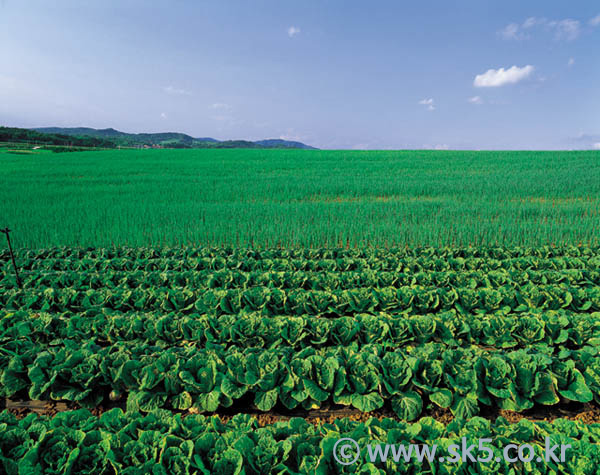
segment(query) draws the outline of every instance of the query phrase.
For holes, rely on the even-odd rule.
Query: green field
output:
[[[16,247],[39,248],[54,246],[156,246],[199,245],[248,247],[314,247],[518,245],[597,245],[600,234],[600,152],[469,152],[447,151],[330,151],[266,150],[117,150],[96,152],[17,154],[0,151],[0,209],[3,223],[12,228]]]
[[[0,473],[187,474],[263,474],[396,473],[593,474],[600,465],[600,152],[507,152],[207,150],[139,150],[56,153],[36,150],[1,151],[0,225],[12,228],[19,284],[8,248],[0,247],[0,405]],[[421,462],[414,457],[382,460],[368,458],[368,444],[438,444],[443,451],[467,441],[476,446],[486,438],[494,459],[452,463],[440,456]],[[340,465],[335,450],[340,438],[353,438],[361,447],[353,465]],[[512,461],[501,458],[510,443],[530,445],[530,460]],[[544,460],[547,442],[570,445],[562,459]]]

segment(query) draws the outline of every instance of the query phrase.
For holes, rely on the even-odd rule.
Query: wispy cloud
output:
[[[600,14],[596,16],[589,20],[589,24],[593,27],[599,26],[600,24]]]
[[[242,124],[244,121],[236,117],[233,106],[227,103],[221,102],[216,102],[207,106],[211,111],[210,119],[216,122],[221,126],[221,130],[225,127],[233,127],[231,126]]]
[[[164,87],[163,90],[166,94],[173,95],[191,95],[191,92],[184,89],[175,87],[171,85]]]
[[[563,40],[571,41],[575,39],[579,36],[580,32],[580,23],[578,20],[566,19],[565,20],[549,22],[547,26],[554,30],[555,34],[555,38],[558,40]]]
[[[216,116],[212,116],[211,118],[216,121],[223,122],[228,121],[226,122],[230,122],[234,119],[231,116],[227,115],[214,115]]]
[[[310,135],[300,132],[293,128],[287,128],[284,133],[279,134],[279,138],[282,140],[292,141],[305,142],[310,141],[311,137]]]
[[[573,140],[581,142],[593,142],[600,141],[600,134],[581,133],[572,139]]]
[[[513,84],[523,80],[530,76],[534,69],[533,65],[527,65],[523,67],[518,67],[515,65],[508,69],[501,68],[497,69],[488,69],[485,73],[477,75],[474,80],[474,87],[497,87],[509,84]]]
[[[167,119],[167,114],[165,112],[161,112],[160,115],[161,118],[163,119]]]
[[[575,60],[572,56],[570,59],[569,57],[568,63],[567,63],[569,67],[574,65],[575,64]]]
[[[581,24],[579,20],[570,19],[556,20],[552,20],[542,17],[529,17],[522,23],[510,23],[499,32],[500,36],[507,40],[523,40],[531,38],[533,32],[536,28],[553,33],[555,40],[560,41],[560,40],[571,41],[575,39],[580,35],[581,29]]]
[[[573,145],[577,149],[589,149],[600,150],[600,134],[588,133],[581,133],[576,136],[568,138],[567,141]]]
[[[428,143],[426,143],[416,147],[419,148],[427,150],[449,150],[450,146],[446,144],[435,144],[435,145]]]
[[[479,96],[475,96],[468,98],[467,101],[472,104],[479,105],[483,104],[483,99]]]
[[[294,26],[290,26],[287,30],[287,33],[290,38],[291,38],[299,34],[300,34],[301,30],[299,27]]]
[[[211,109],[220,110],[229,110],[232,108],[231,105],[224,103],[213,103],[210,107]]]
[[[521,31],[520,25],[516,23],[510,23],[504,28],[499,32],[502,37],[507,40],[518,40],[527,38],[527,35]]]
[[[434,99],[432,98],[427,98],[422,100],[421,99],[418,103],[421,105],[423,105],[427,106],[427,110],[431,111],[435,110]]]

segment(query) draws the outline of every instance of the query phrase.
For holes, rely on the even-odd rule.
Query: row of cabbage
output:
[[[101,248],[89,247],[85,248],[71,247],[51,247],[39,249],[19,249],[16,254],[23,257],[42,258],[58,257],[80,259],[85,257],[108,258],[126,257],[130,258],[191,257],[227,257],[231,256],[261,258],[288,257],[312,259],[355,256],[359,257],[392,255],[397,256],[428,257],[438,256],[443,258],[460,257],[489,257],[497,259],[509,257],[531,256],[544,257],[569,256],[573,257],[597,255],[600,248],[585,246],[550,246],[545,245],[532,247],[524,246],[506,246],[430,247],[402,247],[390,248],[372,247],[350,248],[269,248],[265,249],[236,247],[195,247],[191,246],[171,247],[105,247]],[[9,254],[4,248],[0,253],[0,259],[6,259]]]
[[[563,402],[600,403],[600,347],[590,345],[577,350],[562,349],[557,355],[550,346],[512,350],[489,350],[478,347],[451,347],[435,343],[391,349],[379,344],[317,348],[309,347],[299,350],[288,347],[265,349],[212,345],[202,348],[187,345],[164,347],[136,342],[116,342],[109,346],[68,340],[51,346],[20,339],[5,341],[0,348],[0,396],[9,398],[28,397],[32,399],[74,401],[86,407],[94,407],[106,400],[107,396],[114,400],[126,398],[128,410],[148,411],[159,408],[212,412],[222,408],[255,406],[258,410],[269,411],[277,407],[288,410],[299,408],[313,409],[336,404],[351,406],[365,413],[388,406],[402,420],[414,420],[426,409],[438,407],[450,409],[457,418],[472,417],[487,407],[523,411],[538,405],[552,406]]]
[[[387,314],[359,314],[355,316],[326,319],[309,315],[265,317],[257,313],[218,316],[203,314],[182,315],[177,313],[110,313],[105,310],[95,311],[91,310],[80,313],[37,313],[26,311],[0,312],[0,342],[23,339],[45,344],[55,344],[66,339],[104,344],[120,341],[136,341],[166,345],[195,345],[200,347],[210,344],[243,347],[271,348],[286,347],[297,349],[312,347],[363,345],[375,343],[391,348],[437,342],[450,346],[480,345],[497,348],[521,348],[534,345],[547,345],[557,353],[564,348],[577,349],[586,345],[600,346],[600,313],[573,313],[566,311],[536,311],[519,314],[508,314],[460,315],[453,311],[422,315],[395,316]]]
[[[47,288],[43,290],[0,289],[0,308],[11,310],[25,310],[59,312],[78,312],[90,309],[104,308],[123,312],[134,311],[175,311],[187,314],[196,312],[214,315],[226,314],[235,315],[245,312],[260,312],[264,315],[299,315],[346,316],[361,313],[375,314],[380,312],[412,314],[434,313],[453,309],[461,313],[491,313],[501,310],[507,312],[525,312],[534,309],[552,310],[565,309],[575,312],[588,312],[600,311],[600,287],[574,287],[567,284],[552,285],[527,285],[518,289],[508,286],[482,289],[422,287],[417,286],[351,289],[326,291],[297,289],[289,290],[265,287],[256,287],[248,289],[211,289],[197,290],[185,288],[179,289],[113,289],[84,290]]]
[[[109,259],[116,258],[145,259],[170,258],[224,257],[264,259],[283,258],[325,259],[351,257],[365,258],[370,257],[439,257],[444,259],[453,258],[480,257],[496,259],[531,256],[546,258],[563,256],[576,257],[594,257],[600,253],[600,248],[585,246],[539,246],[531,247],[521,246],[429,247],[377,248],[373,247],[349,248],[272,248],[266,249],[231,247],[203,247],[184,246],[180,247],[135,247],[93,248],[61,247],[37,249],[17,249],[17,257],[38,259],[53,258],[66,258],[75,259],[92,258]],[[9,252],[3,248],[0,252],[0,260],[9,259]]]
[[[592,474],[600,464],[600,424],[588,425],[561,419],[551,422],[532,423],[524,420],[514,425],[499,417],[494,423],[478,417],[466,422],[457,420],[445,426],[428,417],[412,423],[389,420],[368,419],[365,424],[341,419],[332,424],[312,425],[299,418],[260,427],[255,418],[239,415],[225,423],[216,417],[190,416],[184,418],[161,411],[143,414],[112,409],[95,418],[88,410],[69,411],[49,418],[32,415],[20,420],[5,412],[0,413],[0,463],[7,475],[30,473],[58,474],[71,473],[87,474],[116,473],[127,475],[209,474],[228,475],[283,473],[324,475],[339,472],[342,467],[334,456],[335,445],[339,439],[350,438],[362,449],[358,458],[348,471],[374,475],[390,473],[488,474],[507,473],[525,473],[548,474],[565,473]],[[376,444],[411,445],[437,445],[437,456],[430,457],[431,461],[419,461],[416,456],[393,458],[391,454],[384,459],[371,460],[368,449]],[[475,451],[473,459],[462,463],[440,462],[440,454],[447,455],[452,444],[462,447],[464,439],[467,445],[479,446],[479,439],[486,439],[493,455],[487,462],[488,454]],[[531,446],[534,454],[528,462],[512,462],[505,460],[503,451],[510,444]],[[547,457],[546,448],[561,444],[570,446],[563,457]]]
[[[0,463],[7,475],[30,473],[58,474],[69,473],[91,474],[116,473],[127,475],[209,474],[228,475],[283,473],[324,475],[338,472],[343,468],[334,457],[335,444],[342,438],[355,440],[361,451],[355,463],[347,468],[349,472],[377,475],[389,473],[489,474],[506,473],[527,473],[546,474],[567,473],[592,474],[600,464],[600,424],[588,425],[561,419],[551,422],[522,422],[511,424],[501,417],[494,422],[480,418],[443,425],[428,417],[413,423],[386,420],[369,419],[365,424],[341,419],[332,424],[311,425],[299,417],[260,428],[255,418],[239,415],[225,423],[216,417],[190,416],[184,418],[161,411],[143,414],[112,409],[95,418],[88,410],[69,411],[49,418],[32,415],[20,420],[5,412],[0,413]],[[367,449],[378,444],[392,444],[397,447],[413,444],[437,446],[437,456],[430,457],[431,461],[419,461],[416,456],[392,458],[391,452],[385,459],[372,460]],[[447,455],[452,444],[462,447],[464,439],[467,445],[479,446],[479,439],[488,439],[487,447],[492,451],[491,461],[486,453],[473,451],[473,460],[460,463],[440,462],[440,455]],[[503,450],[510,445],[530,444],[533,451],[529,462],[512,462],[505,460]],[[558,457],[547,457],[546,448],[561,444],[570,446],[560,458],[560,450],[553,453]]]
[[[363,271],[367,270],[397,272],[446,271],[490,271],[503,269],[508,270],[548,270],[575,269],[600,270],[600,257],[596,256],[574,257],[564,256],[546,258],[534,256],[507,258],[502,260],[483,257],[454,258],[424,257],[346,257],[334,259],[274,258],[259,259],[230,257],[132,259],[125,258],[17,258],[17,264],[22,272],[39,271],[47,272],[54,271],[169,271],[238,270],[246,272],[255,271],[303,271],[324,272]],[[13,273],[12,262],[8,259],[2,259],[0,263],[0,273]]]
[[[373,288],[419,286],[426,286],[464,288],[492,288],[506,286],[517,288],[534,285],[550,285],[563,283],[575,287],[591,287],[600,286],[600,271],[581,269],[541,270],[503,270],[481,271],[435,271],[423,272],[357,271],[323,272],[307,271],[256,271],[246,272],[237,270],[207,271],[108,271],[104,272],[92,271],[60,271],[46,272],[31,271],[21,275],[22,287],[31,289],[49,287],[56,289],[71,288],[78,290],[110,288],[179,288],[186,287],[196,289],[210,288],[233,289],[248,289],[254,287],[268,287],[286,289],[325,290],[344,290],[356,288]],[[12,273],[0,274],[0,289],[18,288]]]

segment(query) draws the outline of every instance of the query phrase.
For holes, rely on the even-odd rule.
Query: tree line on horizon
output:
[[[103,148],[115,148],[119,145],[113,141],[101,138],[87,136],[77,137],[60,134],[53,134],[41,133],[33,130],[27,129],[0,126],[0,142],[47,145],[67,147],[73,146],[78,147]]]

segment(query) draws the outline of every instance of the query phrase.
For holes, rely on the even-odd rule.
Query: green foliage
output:
[[[0,152],[4,185],[0,190],[4,221],[14,230],[15,247],[35,248],[54,246],[141,246],[222,245],[246,247],[350,247],[522,245],[597,244],[600,227],[600,160],[600,152],[343,151],[275,150],[121,150],[53,155],[12,155]]]
[[[299,142],[276,139],[262,140],[255,142],[243,140],[233,140],[219,141],[209,137],[201,138],[195,138],[183,133],[168,132],[164,133],[140,133],[136,134],[121,132],[112,128],[104,129],[96,129],[83,127],[79,128],[69,128],[48,127],[34,129],[45,134],[58,134],[82,138],[100,138],[109,140],[118,145],[131,147],[142,146],[160,146],[168,148],[294,148],[309,149],[313,148]]]
[[[78,312],[96,308],[103,308],[121,312],[138,311],[175,311],[181,314],[204,313],[215,316],[254,312],[267,316],[282,315],[301,315],[344,316],[358,313],[377,314],[383,312],[410,314],[420,314],[455,310],[461,314],[475,313],[482,314],[501,311],[521,313],[537,309],[550,311],[564,309],[575,312],[600,311],[600,287],[580,288],[561,283],[557,285],[536,286],[531,284],[520,288],[503,287],[474,289],[409,286],[365,289],[359,288],[327,291],[262,287],[223,290],[219,289],[161,288],[107,288],[83,290],[72,288],[49,288],[45,290],[13,289],[0,290],[0,306],[9,310],[26,309],[34,311]]]
[[[535,285],[553,285],[564,283],[576,287],[595,287],[600,285],[600,271],[584,269],[544,270],[531,270],[526,272],[513,268],[508,270],[485,272],[481,270],[465,271],[396,272],[368,270],[354,271],[254,271],[224,270],[150,271],[143,270],[123,271],[107,270],[103,272],[85,270],[49,271],[39,270],[26,272],[22,281],[24,288],[34,288],[42,286],[80,290],[102,287],[111,288],[154,288],[158,287],[177,288],[249,289],[265,285],[271,288],[317,290],[326,291],[359,288],[397,288],[409,286],[459,288],[477,289],[495,286],[516,288]],[[3,279],[0,273],[0,286],[7,288],[16,287],[13,276],[7,270]],[[357,312],[369,310],[369,304],[354,299],[348,303]]]
[[[421,473],[425,465],[434,473],[493,473],[536,473],[541,474],[564,473],[593,473],[593,468],[600,465],[600,454],[597,449],[600,438],[600,426],[560,419],[551,423],[522,421],[512,425],[502,418],[492,422],[477,417],[469,420],[457,420],[445,426],[427,417],[411,424],[388,419],[370,419],[363,423],[342,419],[332,424],[313,425],[297,418],[259,428],[257,419],[237,415],[225,424],[215,417],[172,415],[159,410],[144,414],[113,409],[96,418],[86,410],[63,412],[50,419],[32,414],[20,420],[5,411],[0,414],[0,469],[9,475],[20,473],[57,474],[61,473],[186,474],[203,473],[226,474],[242,474],[292,473],[303,474],[338,472],[340,465],[333,460],[333,446],[338,439],[349,437],[356,441],[363,450],[352,470],[356,473]],[[415,460],[394,462],[391,456],[385,461],[369,462],[366,448],[368,444],[438,444],[440,452],[452,444],[461,445],[461,437],[467,437],[471,444],[479,438],[488,438],[497,455],[501,455],[500,449],[510,444],[531,444],[536,455],[542,455],[546,436],[550,436],[552,444],[570,444],[564,462],[550,463],[534,460],[525,466],[504,461],[471,465],[467,463],[445,464],[436,457],[428,464]]]
[[[492,406],[521,412],[538,404],[553,405],[563,401],[589,402],[599,398],[597,369],[600,365],[599,347],[586,346],[579,350],[564,350],[558,355],[553,355],[553,348],[543,346],[512,351],[486,350],[477,347],[451,348],[441,343],[428,343],[412,348],[390,348],[380,344],[366,344],[360,349],[355,345],[317,349],[310,347],[295,351],[288,347],[266,349],[211,345],[206,349],[189,346],[155,346],[134,341],[113,343],[109,348],[90,343],[65,340],[64,344],[43,345],[21,339],[4,341],[0,346],[0,397],[15,397],[26,392],[29,398],[75,401],[86,407],[97,406],[110,391],[127,394],[127,408],[147,412],[158,408],[187,409],[192,407],[201,412],[212,412],[235,403],[243,397],[251,396],[257,409],[268,412],[279,403],[287,409],[313,409],[329,403],[349,405],[363,412],[380,409],[387,400],[400,419],[415,420],[428,402],[451,410],[457,417],[466,418],[477,414],[482,406]]]
[[[600,434],[597,426],[565,421],[510,424],[500,418],[494,423],[476,416],[499,409],[521,412],[542,406],[600,403],[600,267],[598,247],[511,247],[359,249],[153,248],[55,248],[17,251],[25,289],[16,288],[8,253],[0,252],[0,397],[71,401],[90,409],[118,399],[128,411],[111,410],[96,418],[85,411],[64,412],[49,420],[29,415],[20,422],[5,413],[0,414],[0,470],[9,473],[185,473],[328,473],[340,469],[331,456],[336,439],[346,436],[363,443],[383,440],[390,443],[435,442],[444,447],[461,438],[491,437],[500,447],[517,440],[542,448],[544,435],[573,445],[565,463],[514,465],[498,462],[469,466],[433,464],[427,470],[438,473],[591,473],[599,461],[596,447]],[[298,418],[259,428],[255,419],[238,415],[225,425],[215,418],[173,415],[173,411],[209,413],[246,408],[263,412],[320,409],[334,405],[349,406],[365,413],[383,408],[393,411],[397,419],[359,423],[343,420],[315,427]],[[352,469],[359,473],[419,473],[424,467],[402,462],[371,463],[362,459]],[[455,419],[447,426],[421,416],[441,408],[451,411]]]
[[[111,148],[116,148],[116,144],[113,141],[97,137],[75,137],[63,134],[41,133],[34,130],[17,128],[4,127],[0,126],[0,142],[42,144],[55,146]],[[65,151],[70,149],[63,149]]]
[[[331,403],[351,406],[367,413],[387,405],[402,419],[415,420],[424,409],[439,406],[464,419],[474,415],[485,406],[524,412],[536,405],[555,405],[565,401],[587,402],[600,399],[599,361],[600,323],[599,262],[594,248],[525,248],[352,250],[152,249],[51,249],[18,253],[23,266],[25,290],[11,286],[9,255],[3,253],[0,325],[0,379],[3,395],[73,401],[91,408],[111,395],[126,395],[128,409],[147,412],[160,408],[212,412],[246,399],[259,410],[317,408]]]

